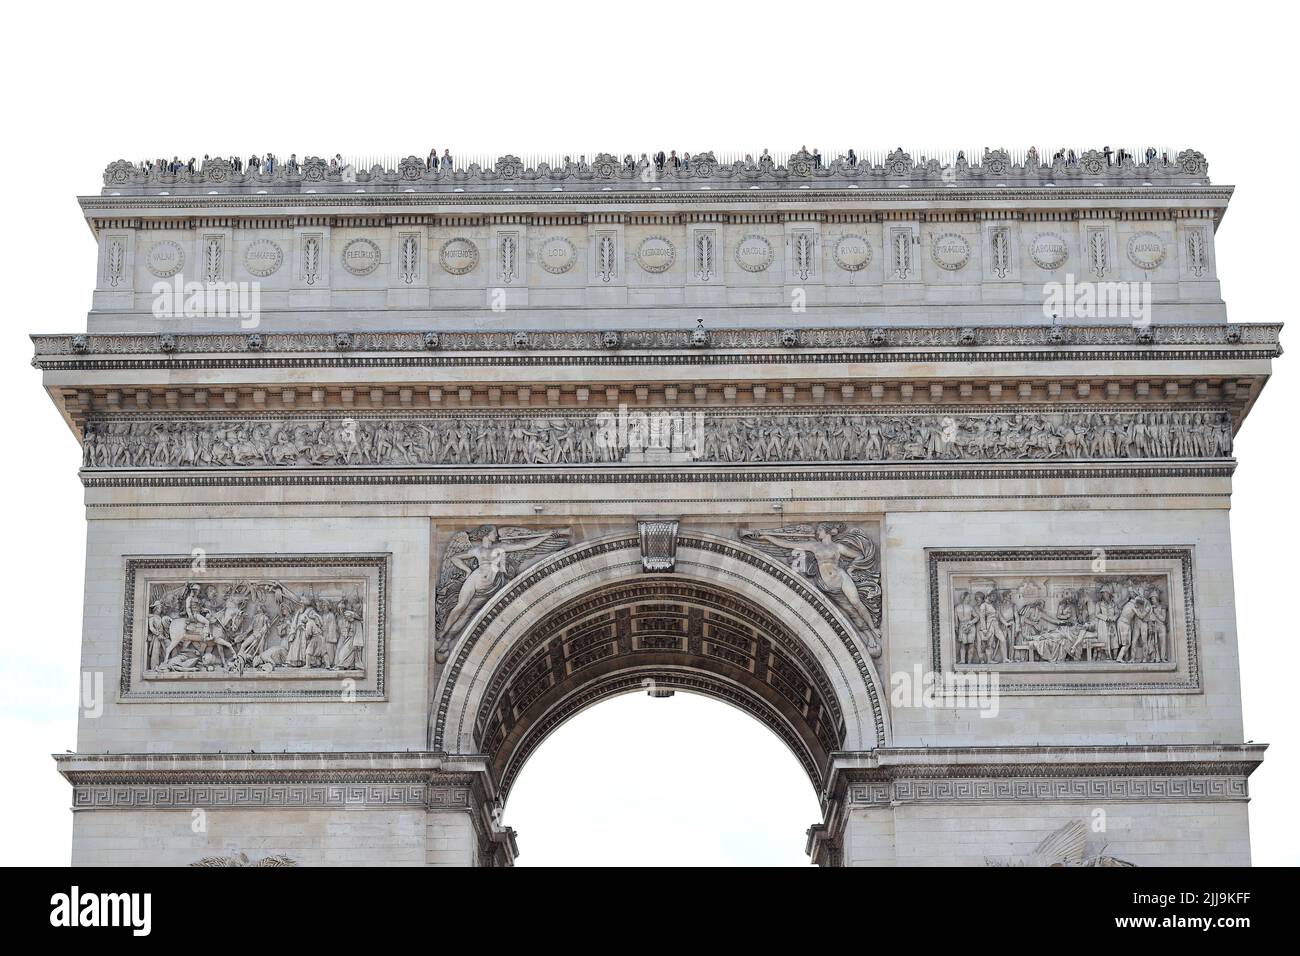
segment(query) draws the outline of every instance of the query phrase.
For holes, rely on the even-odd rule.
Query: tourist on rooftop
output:
[[[441,160],[441,168],[445,171],[449,171],[453,169],[453,160],[448,148],[444,150]]]

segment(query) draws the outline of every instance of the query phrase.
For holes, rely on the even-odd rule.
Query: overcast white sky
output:
[[[6,626],[0,634],[0,767],[0,861],[61,864],[69,858],[69,793],[47,754],[74,748],[84,542],[78,450],[29,366],[29,333],[81,330],[94,280],[94,245],[73,197],[98,190],[103,166],[114,158],[260,152],[424,155],[433,144],[457,154],[762,150],[908,147],[915,154],[953,148],[1186,144],[1207,154],[1213,181],[1239,187],[1218,238],[1218,264],[1233,321],[1288,321],[1294,312],[1300,140],[1296,120],[1295,28],[1277,4],[1036,4],[1006,8],[938,2],[901,6],[834,3],[617,4],[577,7],[509,3],[378,7],[322,2],[309,5],[254,4],[218,10],[203,5],[9,4],[5,11],[2,219],[6,436],[4,461]],[[539,750],[519,780],[505,819],[519,830],[523,862],[801,863],[804,829],[818,818],[816,800],[793,756],[757,722],[718,703],[680,695],[663,701],[636,696],[603,704],[565,725]],[[1300,831],[1293,810],[1300,745],[1294,699],[1297,372],[1287,356],[1238,439],[1233,531],[1247,739],[1272,742],[1267,761],[1251,782],[1254,861],[1300,864]]]

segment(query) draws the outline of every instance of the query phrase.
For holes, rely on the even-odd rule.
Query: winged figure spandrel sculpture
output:
[[[770,529],[751,529],[740,532],[741,540],[769,554],[812,582],[835,601],[867,639],[869,655],[879,657],[882,651],[879,633],[881,610],[881,591],[878,547],[866,532],[838,522],[821,522]]]
[[[475,611],[521,571],[550,553],[564,549],[570,542],[570,528],[561,528],[538,531],[522,528],[484,525],[471,531],[462,531],[452,536],[443,555],[436,590],[435,633],[437,637],[435,659],[440,664],[448,658],[459,633]]]

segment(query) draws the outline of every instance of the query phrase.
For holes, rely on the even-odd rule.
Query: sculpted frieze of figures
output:
[[[196,675],[242,677],[364,676],[366,670],[367,632],[365,579],[325,581],[215,579],[196,573],[192,579],[149,583],[147,591],[148,609],[143,646],[137,645],[144,654],[143,675],[146,679],[174,675]]]
[[[785,463],[1162,459],[1214,459],[1232,455],[1232,421],[1222,410],[916,413],[776,413],[724,414],[670,409],[622,413],[344,418],[217,419],[174,417],[91,419],[84,427],[83,466],[89,469],[180,468],[270,468],[471,465],[592,465],[628,463]]]
[[[994,664],[1008,666],[1042,662],[1067,665],[1106,662],[1117,664],[1171,664],[1174,653],[1169,601],[1169,579],[1167,574],[1121,574],[1073,576],[1027,576],[994,574],[953,576],[952,623],[956,665]]]

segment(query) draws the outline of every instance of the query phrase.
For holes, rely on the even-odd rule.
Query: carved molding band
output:
[[[1232,423],[1228,411],[1202,406],[1193,410],[1052,412],[855,413],[800,413],[682,411],[576,414],[570,412],[365,418],[216,419],[180,416],[90,420],[84,429],[83,464],[86,469],[351,468],[487,465],[540,466],[553,465],[919,462],[1229,458],[1232,450]]]
[[[849,783],[844,801],[848,807],[889,807],[904,803],[1056,803],[1122,801],[1149,802],[1206,802],[1245,801],[1249,799],[1247,779],[1244,775],[1176,775],[1172,776],[1076,777],[953,778],[934,780],[908,780]]]
[[[963,329],[955,327],[809,328],[798,331],[801,349],[885,348],[1028,347],[1098,346],[1143,344],[1132,323],[1117,325],[1031,325],[974,327],[975,342],[963,341]],[[214,333],[174,334],[170,351],[185,354],[337,352],[336,334],[323,332],[261,332],[253,350],[248,334]],[[37,358],[65,355],[147,355],[163,353],[162,334],[99,333],[32,335]],[[1278,345],[1281,324],[1254,323],[1237,325],[1201,324],[1196,325],[1154,324],[1149,329],[1156,345]],[[510,331],[438,331],[435,348],[441,352],[515,351],[519,347]],[[351,352],[430,352],[424,331],[353,331]],[[718,329],[709,329],[710,348],[791,350],[781,328]],[[601,331],[527,331],[530,351],[608,351]],[[620,347],[625,350],[691,350],[691,329],[627,329],[620,332]]]
[[[395,808],[425,809],[432,804],[469,808],[469,788],[433,788],[421,783],[404,784],[368,784],[346,785],[304,784],[78,785],[73,790],[74,809],[254,809],[318,809]]]

